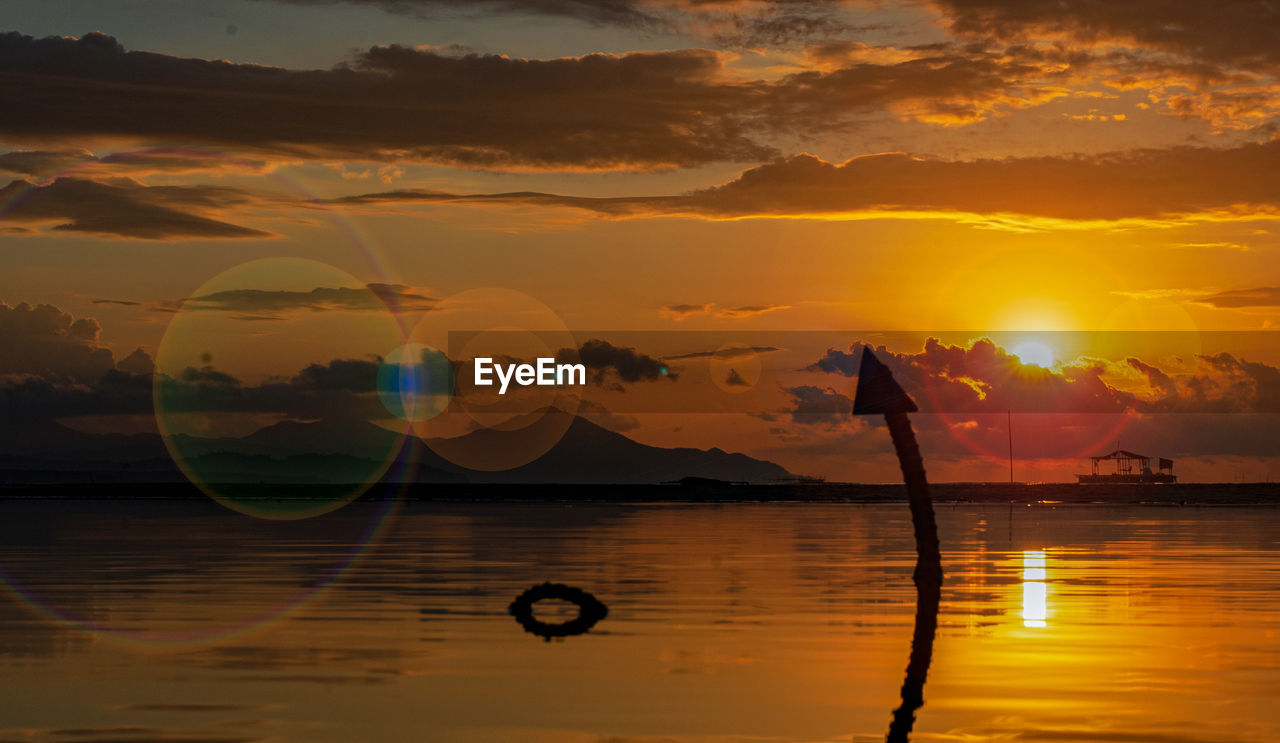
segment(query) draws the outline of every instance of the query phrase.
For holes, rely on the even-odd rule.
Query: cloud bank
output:
[[[332,203],[353,207],[413,203],[524,204],[576,208],[612,217],[689,216],[717,219],[752,217],[816,217],[865,214],[916,216],[1016,216],[1064,221],[1164,220],[1190,218],[1237,219],[1276,216],[1280,195],[1280,140],[1276,141],[1225,149],[1190,147],[1112,153],[1094,156],[1014,158],[958,161],[890,153],[857,157],[837,165],[806,153],[752,168],[726,184],[680,196],[589,198],[536,193],[452,194],[435,191],[394,191],[341,198]],[[712,310],[707,304],[678,304],[664,307],[664,314],[675,319]]]

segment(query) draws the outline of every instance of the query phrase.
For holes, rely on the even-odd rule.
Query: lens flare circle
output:
[[[401,421],[420,422],[429,420],[445,412],[452,397],[454,387],[453,370],[447,356],[436,348],[418,343],[409,343],[395,349],[384,358],[378,370],[377,382],[378,394],[386,410]]]
[[[84,571],[85,586],[69,580],[55,590],[41,578],[53,567],[37,568],[29,577],[22,566],[8,560],[0,561],[0,588],[50,622],[92,635],[92,641],[105,640],[131,647],[170,648],[199,646],[258,631],[261,627],[296,614],[341,581],[380,535],[399,500],[388,496],[358,519],[359,533],[348,536],[344,550],[325,565],[311,565],[305,581],[290,588],[274,588],[270,598],[244,612],[228,610],[240,606],[239,596],[224,607],[214,595],[204,592],[207,610],[183,611],[184,625],[171,628],[137,627],[125,619],[113,618],[107,606],[95,606],[93,612],[78,608],[79,602],[103,586]],[[346,213],[324,205],[322,196],[310,187],[298,171],[273,162],[249,159],[230,151],[183,143],[72,157],[27,178],[28,183],[10,189],[0,201],[0,223],[15,215],[61,178],[92,179],[121,176],[144,180],[153,175],[207,173],[253,178],[275,184],[282,192],[309,205],[308,213],[317,217],[307,223],[336,236],[344,254],[363,263],[379,282],[390,287],[399,283],[374,243]],[[242,536],[209,529],[210,521],[201,520],[203,542],[219,541],[238,555],[244,548]],[[108,577],[120,574],[116,562],[128,558],[144,563],[157,557],[147,551],[123,555],[112,541]],[[283,571],[315,556],[311,546],[294,556],[278,546],[269,551],[280,558]],[[249,530],[253,525],[285,527],[280,513],[262,514],[273,520],[242,519],[229,513],[226,518]],[[232,419],[250,419],[250,411],[228,410],[222,423],[236,429]],[[52,548],[47,559],[55,565],[65,564],[66,554]],[[406,331],[402,328],[380,350],[403,344]],[[219,365],[225,355],[209,353],[203,365]],[[190,577],[177,560],[166,565],[181,577]],[[129,533],[136,533],[138,518],[120,516],[135,523]],[[396,310],[394,295],[381,297]],[[157,307],[182,315],[184,308]],[[133,607],[122,607],[122,615],[133,615]],[[329,519],[307,522],[322,527]],[[23,553],[30,559],[35,548],[26,548]],[[190,607],[190,594],[180,598]],[[290,531],[305,524],[291,522]],[[32,229],[40,229],[45,225],[37,221]],[[241,428],[254,422],[241,420]],[[304,515],[294,511],[287,518]]]
[[[445,349],[454,370],[453,395],[446,411],[424,420],[411,421],[414,432],[431,451],[453,464],[475,471],[492,472],[514,469],[542,457],[561,440],[572,424],[581,403],[582,386],[569,385],[509,387],[504,395],[497,385],[484,386],[475,384],[475,358],[490,358],[499,363],[534,363],[537,358],[554,358],[559,363],[579,364],[577,341],[557,314],[543,303],[521,291],[499,288],[478,288],[461,292],[442,300],[410,333],[410,343]]]
[[[713,384],[723,392],[736,395],[751,391],[757,386],[762,374],[762,362],[759,353],[746,344],[735,342],[720,346],[708,359],[709,372]]]
[[[156,420],[166,449],[186,478],[214,500],[235,511],[265,519],[303,519],[332,511],[359,497],[385,473],[400,450],[408,426],[393,431],[370,422],[388,417],[377,395],[376,377],[380,352],[403,343],[399,323],[376,293],[347,273],[326,264],[296,257],[254,260],[228,270],[207,281],[177,307],[158,349],[153,387]]]

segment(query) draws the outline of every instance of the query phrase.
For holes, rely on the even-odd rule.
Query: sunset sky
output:
[[[1280,10],[1265,2],[944,0],[900,3],[819,0],[231,0],[185,3],[6,0],[0,8],[0,396],[26,420],[53,419],[95,430],[146,431],[152,412],[102,390],[149,376],[165,348],[184,348],[246,387],[294,377],[309,364],[384,357],[406,339],[441,344],[474,304],[501,300],[549,314],[552,329],[612,345],[582,413],[643,443],[743,451],[805,474],[886,482],[897,476],[883,428],[847,414],[861,344],[875,345],[925,411],[917,417],[931,474],[943,479],[1007,479],[1006,412],[1013,409],[1022,480],[1066,479],[1113,445],[1177,459],[1184,480],[1260,480],[1280,476],[1280,109]],[[691,402],[744,387],[759,387],[727,412],[707,416]],[[249,262],[283,257],[323,263],[292,275]],[[524,328],[500,301],[484,322]],[[741,385],[741,366],[764,371]]]

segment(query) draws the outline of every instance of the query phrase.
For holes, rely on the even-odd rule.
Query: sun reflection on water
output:
[[[1047,589],[1046,552],[1042,550],[1028,550],[1023,552],[1022,588],[1023,592],[1022,607],[1023,626],[1030,628],[1040,628],[1047,627]]]

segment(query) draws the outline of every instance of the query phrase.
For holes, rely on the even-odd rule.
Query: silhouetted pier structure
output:
[[[1156,484],[1173,483],[1177,481],[1177,476],[1173,474],[1173,460],[1165,458],[1157,458],[1158,470],[1151,470],[1152,457],[1117,448],[1112,453],[1091,457],[1092,474],[1077,474],[1079,484]],[[1109,465],[1114,471],[1103,472]]]

